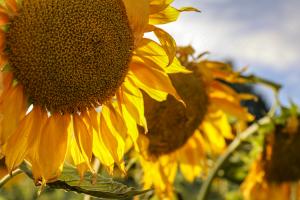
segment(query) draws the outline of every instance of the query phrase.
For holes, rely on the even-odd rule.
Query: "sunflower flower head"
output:
[[[292,188],[299,188],[298,182],[300,178],[299,173],[300,170],[298,149],[299,143],[299,117],[291,115],[287,119],[284,123],[276,123],[273,130],[267,136],[266,134],[264,149],[252,166],[249,173],[241,186],[241,190],[243,195],[246,200],[250,200],[285,199],[290,199],[292,194]]]
[[[26,94],[34,104],[46,109],[51,112],[73,113],[77,111],[83,111],[91,107],[105,103],[114,95],[126,76],[128,70],[133,48],[133,34],[130,28],[123,2],[119,0],[87,1],[83,2],[79,0],[65,1],[54,1],[24,0],[17,16],[13,17],[10,23],[9,30],[6,34],[7,50],[8,59],[16,80],[23,85]]]
[[[170,35],[156,25],[176,21],[181,11],[196,11],[192,8],[176,9],[169,4],[173,1],[155,0],[89,0],[85,1],[75,0],[46,0],[3,0],[0,6],[0,52],[0,63],[2,70],[0,76],[0,115],[0,150],[1,156],[5,156],[5,162],[9,172],[15,169],[25,160],[31,164],[34,177],[37,182],[45,183],[56,179],[60,174],[68,151],[72,158],[72,162],[76,165],[81,176],[88,170],[93,171],[91,164],[92,157],[96,156],[111,172],[116,163],[124,172],[123,156],[125,151],[125,141],[129,136],[136,146],[138,135],[137,124],[147,129],[147,125],[144,115],[142,90],[153,98],[159,101],[165,100],[169,94],[181,100],[167,74],[187,71],[179,62],[175,56],[176,50],[176,43]],[[153,32],[158,39],[159,43],[143,37],[145,32]]]
[[[228,64],[220,62],[205,60],[194,60],[192,55],[194,51],[191,47],[180,48],[177,54],[178,58],[191,73],[171,75],[171,79],[179,94],[186,104],[186,106],[174,101],[170,95],[165,102],[156,102],[145,97],[145,113],[148,124],[148,131],[145,135],[141,134],[139,140],[142,149],[140,159],[141,165],[144,170],[144,187],[154,186],[157,195],[163,199],[174,199],[173,185],[178,169],[186,179],[191,182],[196,178],[204,174],[207,167],[207,160],[208,156],[219,154],[226,148],[226,139],[232,139],[234,135],[229,118],[235,117],[236,122],[247,122],[253,120],[253,116],[248,113],[247,109],[241,106],[241,100],[250,96],[238,93],[227,83],[232,83],[243,82],[244,80],[240,78],[240,74],[232,69]]]
[[[158,102],[146,96],[144,97],[145,105],[145,114],[148,126],[148,131],[145,136],[149,139],[148,151],[151,155],[158,156],[164,154],[170,153],[183,146],[192,135],[204,118],[208,107],[208,97],[206,93],[205,86],[201,78],[197,77],[192,73],[190,74],[175,74],[170,76],[174,86],[185,103],[185,105],[178,101],[173,96],[168,96],[167,100],[163,102]]]
[[[285,126],[279,125],[276,126],[274,132],[269,135],[266,139],[266,147],[263,153],[265,171],[266,175],[265,177],[267,181],[280,183],[285,182],[289,182],[296,181],[300,179],[300,157],[298,152],[298,148],[300,144],[300,127],[298,124],[300,120],[295,117],[291,117]]]
[[[246,200],[264,200],[273,199],[275,200],[290,199],[291,189],[291,185],[288,183],[268,183],[265,178],[265,173],[263,165],[262,158],[260,157],[252,166],[246,178],[241,186],[241,190],[244,198]]]

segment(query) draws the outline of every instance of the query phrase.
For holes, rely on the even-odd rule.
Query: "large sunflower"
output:
[[[193,51],[190,47],[179,50],[179,57],[186,67],[194,73],[190,74],[181,74],[171,75],[172,81],[176,89],[186,104],[186,107],[178,102],[171,96],[164,102],[155,102],[149,98],[145,98],[145,113],[148,124],[148,133],[144,135],[140,135],[139,142],[142,152],[140,160],[144,173],[144,186],[147,188],[154,186],[157,194],[163,199],[168,198],[172,199],[173,191],[173,185],[178,169],[178,167],[188,181],[193,181],[196,177],[201,175],[206,165],[207,155],[214,155],[222,152],[226,146],[225,138],[232,139],[234,136],[229,117],[236,119],[236,122],[246,122],[254,118],[240,105],[240,101],[245,98],[252,98],[252,96],[235,92],[228,84],[244,81],[240,76],[238,72],[234,72],[229,65],[219,62],[205,60],[197,61],[188,61],[191,59],[186,57],[182,54],[186,52],[188,57],[192,55]]]
[[[116,163],[123,169],[124,140],[128,135],[135,141],[139,135],[133,124],[137,123],[147,129],[144,113],[141,89],[157,100],[162,101],[170,94],[179,99],[167,73],[186,72],[175,57],[175,42],[169,34],[154,25],[175,21],[181,11],[195,10],[191,8],[185,8],[178,10],[170,6],[171,0],[59,0],[24,0],[20,1],[12,0],[1,1],[0,14],[0,24],[2,28],[0,32],[1,54],[1,89],[0,110],[1,114],[0,135],[1,154],[5,156],[5,161],[9,171],[15,170],[25,158],[31,163],[35,181],[49,182],[59,176],[67,153],[69,150],[81,175],[87,170],[92,170],[91,163],[92,153],[106,166],[110,168]],[[161,44],[143,37],[144,33],[153,31]]]

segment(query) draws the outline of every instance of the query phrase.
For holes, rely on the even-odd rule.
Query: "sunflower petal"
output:
[[[144,84],[150,88],[154,88],[153,89],[162,91],[174,96],[176,99],[182,102],[181,98],[177,93],[175,89],[172,84],[172,83],[167,74],[163,72],[156,69],[147,67],[147,66],[142,63],[138,63],[132,62],[131,65],[131,70],[137,79]]]
[[[175,0],[149,0],[150,10],[150,14],[154,14],[159,12],[163,10],[169,6],[169,4],[170,4]]]
[[[17,127],[21,119],[24,118],[26,111],[27,103],[23,93],[23,89],[21,85],[20,85],[13,87],[9,88],[7,92],[4,91],[1,96],[0,103],[0,112],[2,116],[0,129],[0,144],[6,143],[5,142],[11,134],[13,134]]]
[[[93,134],[93,152],[95,155],[103,165],[107,166],[105,167],[113,168],[114,162],[114,160],[109,150],[106,146],[101,135],[99,133],[95,132]]]
[[[183,7],[179,9],[178,10],[178,11],[183,12],[200,12],[200,10],[196,8],[192,7]]]
[[[226,145],[224,137],[221,134],[218,129],[214,128],[216,127],[208,121],[206,120],[204,120],[201,125],[201,129],[203,133],[204,133],[207,138],[209,143],[210,143],[210,146],[214,153],[221,153],[223,149],[224,149]]]
[[[115,104],[111,102],[111,103],[105,105],[109,110],[109,121],[108,125],[110,129],[114,129],[118,135],[119,135],[125,140],[127,136],[126,134],[127,132],[127,128],[123,117],[121,115],[119,110],[118,112],[118,106],[112,104]]]
[[[139,88],[145,91],[149,96],[157,101],[162,102],[160,101],[165,101],[167,98],[168,93],[158,90],[151,88],[147,86],[137,79],[132,73],[133,72],[129,72],[127,77],[131,77],[130,78],[135,85]]]
[[[74,137],[72,141],[71,142],[71,154],[73,158],[74,164],[76,165],[80,175],[83,178],[84,174],[88,169],[92,171],[91,163],[92,155],[92,143],[93,145],[92,129],[89,130],[83,120],[78,114],[74,114],[73,117]],[[91,124],[90,120],[86,122],[90,124]]]
[[[149,16],[149,24],[155,25],[158,24],[164,24],[172,22],[177,20],[181,12],[193,11],[194,12],[201,12],[197,9],[192,7],[183,7],[179,9],[177,9],[171,6],[168,6],[164,8],[166,9],[161,10],[158,12],[153,13],[153,10]]]
[[[114,160],[110,152],[104,143],[103,139],[100,133],[100,112],[99,114],[96,110],[92,110],[88,112],[88,115],[85,115],[84,118],[89,118],[84,120],[86,121],[90,121],[92,126],[93,126],[93,137],[92,141],[93,141],[92,149],[94,154],[99,160],[103,165],[112,169],[113,168]]]
[[[255,118],[250,114],[248,113],[247,109],[233,102],[227,101],[221,98],[213,97],[210,100],[212,104],[214,104],[222,110],[227,114],[228,114],[241,120],[246,121],[251,121]]]
[[[100,130],[100,122],[99,124],[100,117],[99,113],[94,109],[90,109],[92,110],[86,112],[86,116],[85,114],[84,117],[88,117],[88,118],[91,123],[92,128],[93,126],[94,131],[99,132]]]
[[[137,62],[143,62],[148,66],[156,69],[165,71],[167,73],[191,73],[191,72],[181,65],[177,58],[173,56],[173,59],[170,59],[164,49],[158,44],[150,39],[144,38],[139,44],[136,49],[133,56],[132,61]],[[169,61],[172,60],[172,62]]]
[[[139,3],[136,2],[136,0],[123,0],[127,13],[127,14],[132,31],[133,31],[135,40],[135,44],[138,44],[141,39],[143,36],[146,28],[148,24],[149,18],[149,4],[148,0],[139,0]]]
[[[124,88],[123,91],[123,104],[126,108],[126,109],[135,120],[136,122],[137,123],[145,128],[146,131],[147,129],[147,125],[146,120],[144,114],[144,103],[142,94],[140,90],[128,79],[126,80],[125,80],[122,86]]]
[[[125,149],[125,142],[123,138],[121,137],[119,133],[114,130],[116,129],[110,129],[107,122],[110,120],[109,117],[109,108],[108,108],[104,106],[102,110],[100,122],[100,133],[104,143],[107,148],[114,159],[114,160],[120,167],[123,162],[122,160],[124,155]]]
[[[176,54],[176,43],[174,39],[168,33],[162,29],[155,27],[154,32],[157,37],[159,40],[161,44],[163,49],[164,49],[168,56],[169,60],[168,66],[172,63]]]
[[[181,149],[177,150],[178,160],[181,171],[183,175],[189,182],[193,182],[196,177],[201,173],[202,169],[202,162],[200,161],[204,160],[205,156],[204,152],[201,146],[199,146],[194,135],[193,135]]]
[[[7,7],[11,13],[11,14],[16,15],[18,11],[18,8],[16,0],[5,0],[5,3]]]
[[[0,30],[0,50],[2,53],[5,47],[5,35],[4,31]],[[1,12],[0,15],[0,27],[2,22],[3,19],[1,15]]]
[[[0,11],[0,26],[6,25],[9,21],[9,18],[7,14],[3,12]]]
[[[214,111],[212,109],[206,117],[205,120],[209,121],[225,138],[229,139],[233,139],[234,135],[233,135],[231,127],[229,123],[229,120],[226,114],[221,110]]]
[[[6,157],[5,160],[8,171],[10,172],[20,165],[26,156],[30,148],[35,145],[36,138],[39,136],[43,126],[47,118],[46,113],[43,113],[39,107],[35,107],[19,124],[17,130],[13,134],[8,140],[4,147],[4,153]]]
[[[136,122],[132,117],[127,110],[128,109],[124,109],[123,116],[126,120],[126,124],[128,131],[129,132],[127,132],[133,143],[136,151],[139,152],[139,147],[137,143],[138,137],[139,137],[139,133]],[[145,130],[147,130],[146,128]]]
[[[164,24],[172,22],[177,20],[180,13],[176,8],[169,6],[159,12],[152,14],[149,15],[149,24],[155,25],[158,24]]]
[[[36,169],[41,169],[41,172],[33,171],[33,174],[36,179],[42,178],[43,181],[50,181],[56,179],[60,175],[64,161],[66,156],[68,140],[68,127],[70,123],[70,116],[66,115],[54,114],[48,119],[44,127],[36,148],[36,152],[35,161],[32,166]],[[33,166],[37,164],[39,166]]]

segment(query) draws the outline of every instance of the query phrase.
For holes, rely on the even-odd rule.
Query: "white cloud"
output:
[[[175,23],[165,26],[168,31],[174,36],[179,45],[183,45],[192,44],[199,52],[208,50],[214,54],[222,55],[237,60],[243,61],[245,65],[249,64],[258,63],[266,67],[278,70],[286,70],[292,67],[297,63],[300,63],[299,55],[300,49],[300,26],[298,20],[300,17],[299,11],[300,5],[297,1],[289,0],[289,4],[283,2],[282,6],[276,0],[275,5],[269,5],[267,1],[262,1],[261,10],[256,10],[260,7],[254,1],[242,1],[247,2],[246,6],[235,4],[231,6],[232,0],[215,1],[208,3],[203,0],[206,10],[199,14],[183,13],[181,19]],[[189,5],[189,3],[197,4],[197,7],[201,7],[201,3],[190,0],[187,2],[178,1],[177,6]],[[299,7],[291,4],[290,2],[294,2]],[[264,5],[269,10],[264,10]],[[223,8],[224,12],[220,12]],[[282,13],[280,16],[278,12]]]
[[[174,36],[179,45],[185,45],[192,44],[198,52],[209,51],[217,57],[230,58],[242,66],[246,65],[250,66],[250,71],[276,82],[282,83],[284,87],[282,95],[285,96],[285,102],[287,102],[287,97],[293,97],[296,102],[300,103],[300,93],[295,85],[300,85],[300,53],[300,25],[299,21],[300,17],[300,0],[262,0],[258,2],[251,0],[177,0],[175,6],[179,7],[192,5],[202,10],[202,13],[182,13],[180,19],[176,22],[164,26],[172,36]]]

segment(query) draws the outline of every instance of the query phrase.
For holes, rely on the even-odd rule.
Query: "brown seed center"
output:
[[[204,83],[200,78],[195,76],[195,74],[173,74],[169,76],[178,93],[186,104],[186,107],[173,97],[169,95],[166,101],[162,102],[157,102],[144,94],[145,106],[145,114],[148,125],[148,132],[146,135],[149,139],[148,153],[151,155],[157,156],[170,153],[183,146],[203,120],[206,113],[209,102]]]
[[[67,112],[71,113],[89,108],[104,103],[112,97],[126,76],[132,53],[133,43],[133,38],[126,12],[122,0],[24,0],[20,9],[19,15],[12,19],[9,31],[7,34],[7,42],[9,62],[18,81],[23,84],[26,92],[35,105],[39,105],[53,112]]]

